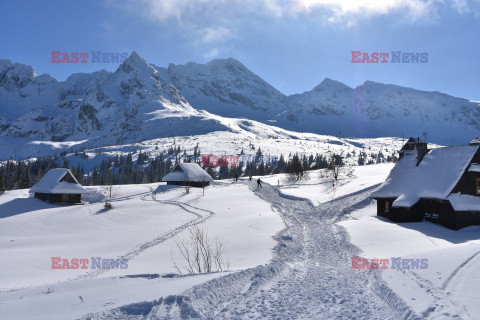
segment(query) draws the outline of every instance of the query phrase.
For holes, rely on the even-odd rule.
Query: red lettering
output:
[[[361,260],[361,258],[359,257],[353,257],[351,258],[352,264],[351,270],[352,269],[361,269],[361,267],[359,263]]]
[[[362,262],[361,269],[370,269],[370,267],[369,260],[365,258],[362,258]]]
[[[67,259],[62,259],[62,262],[61,269],[69,269],[71,268],[69,262],[69,260]]]
[[[81,269],[86,269],[88,268],[87,264],[89,263],[89,259],[80,259]]]
[[[222,156],[221,157],[219,161],[219,165],[222,166],[228,166],[229,164],[229,156],[224,155]]]
[[[362,53],[362,55],[363,59],[362,57],[362,63],[370,63],[369,54],[367,53]]]
[[[374,52],[373,54],[372,52],[371,59],[371,63],[378,63],[379,61],[379,54],[378,52]]]
[[[361,56],[361,51],[351,51],[352,57],[351,63],[359,63],[363,62],[359,59],[360,54]]]
[[[370,264],[371,269],[379,269],[379,259],[375,258],[371,260],[371,266]]]
[[[72,52],[71,59],[71,63],[78,63],[79,61],[79,54],[78,52],[74,52],[73,54]]]
[[[380,53],[380,58],[382,58],[381,63],[388,63],[388,62],[387,58],[389,57],[389,53],[383,52],[384,53]]]
[[[51,258],[52,264],[51,269],[61,269],[61,267],[59,263],[61,261],[61,257],[53,257]]]
[[[87,53],[80,53],[79,55],[82,60],[79,62],[83,63],[87,63],[88,61],[89,60],[85,60],[89,57],[89,54]]]
[[[230,159],[230,165],[232,166],[236,166],[238,165],[238,161],[239,157],[237,156],[231,156]]]
[[[389,259],[380,259],[380,264],[382,264],[381,269],[388,269],[388,266],[385,265],[389,263]]]
[[[79,259],[77,258],[75,258],[71,260],[71,269],[78,269],[79,267]]]
[[[61,63],[70,63],[70,61],[68,53],[64,52],[62,54],[62,58]]]
[[[59,63],[62,61],[59,58],[59,57],[61,53],[60,51],[51,51],[52,57],[51,63]]]

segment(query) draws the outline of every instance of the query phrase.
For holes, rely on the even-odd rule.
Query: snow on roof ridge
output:
[[[161,179],[166,182],[171,181],[181,181],[198,182],[202,182],[213,181],[210,175],[203,170],[197,163],[179,163],[172,169],[173,170]],[[174,171],[178,165],[183,171]]]
[[[398,207],[409,207],[413,205],[421,198],[435,198],[446,199],[457,184],[469,165],[480,146],[477,145],[473,146],[458,146],[437,148],[428,152],[418,166],[416,166],[416,154],[412,153],[406,154],[396,165],[392,170],[386,180],[377,190],[372,193],[371,197],[378,198],[398,198],[394,201],[393,206]],[[437,173],[442,171],[442,175]]]
[[[75,177],[69,169],[61,168],[55,168],[49,170],[42,178],[42,179],[30,188],[30,193],[38,193],[61,194],[82,194],[87,193],[87,190],[83,188]],[[70,174],[70,175],[76,183],[62,182],[59,181],[64,178],[66,174]]]

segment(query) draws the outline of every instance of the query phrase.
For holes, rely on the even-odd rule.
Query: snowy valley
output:
[[[478,278],[469,276],[478,266],[479,231],[476,226],[459,231],[452,231],[430,222],[399,224],[375,216],[375,205],[368,195],[386,178],[393,164],[380,164],[343,168],[335,187],[327,170],[310,171],[308,180],[292,181],[284,174],[271,175],[263,180],[263,188],[259,189],[247,178],[218,181],[204,191],[194,187],[188,194],[183,187],[169,186],[162,183],[120,186],[116,187],[112,210],[105,211],[102,205],[108,191],[105,187],[89,187],[84,204],[73,206],[52,205],[30,197],[27,190],[8,191],[0,197],[0,262],[2,266],[0,300],[0,314],[9,314],[9,319],[102,319],[283,318],[297,317],[322,319],[359,317],[373,319],[397,318],[413,319],[476,318],[480,315],[476,300],[469,292],[478,286]],[[178,273],[173,264],[182,262],[176,243],[194,225],[202,225],[212,237],[219,236],[226,245],[224,254],[230,265],[225,271],[191,275]],[[367,258],[428,258],[428,270],[353,270],[351,259],[356,256]],[[52,257],[91,259],[95,257],[128,259],[128,269],[52,269]]]

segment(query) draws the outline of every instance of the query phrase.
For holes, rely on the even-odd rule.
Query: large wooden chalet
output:
[[[457,230],[461,228],[473,225],[480,225],[480,141],[477,137],[468,145],[437,148],[430,150],[424,142],[411,138],[400,152],[400,159],[393,169],[384,183],[370,195],[377,201],[377,215],[398,222],[417,222],[426,219],[437,221],[448,228]]]

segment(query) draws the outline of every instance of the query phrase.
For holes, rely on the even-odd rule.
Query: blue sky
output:
[[[101,69],[115,70],[119,64],[51,64],[51,51],[74,52],[130,52],[135,50],[148,61],[160,66],[166,66],[170,63],[181,64],[191,61],[203,63],[215,58],[234,57],[275,87],[286,94],[299,93],[310,90],[327,77],[354,87],[368,80],[448,93],[452,95],[480,101],[480,0],[220,0],[172,0],[28,1],[4,1],[0,1],[0,33],[1,37],[0,58],[32,65],[38,74],[47,73],[62,81],[74,72],[90,72]],[[354,49],[364,52],[428,52],[428,64],[351,64],[351,53]]]

